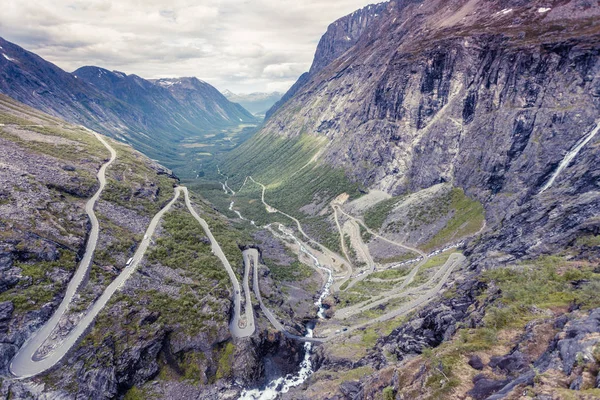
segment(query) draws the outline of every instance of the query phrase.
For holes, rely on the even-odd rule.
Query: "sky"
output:
[[[210,83],[221,90],[228,89],[236,93],[248,93],[258,91],[286,91],[302,73],[309,69],[319,39],[333,21],[373,2],[366,0],[106,0],[3,0],[0,12],[0,36],[37,54],[70,72],[82,66],[91,65],[138,75],[144,78],[195,76]]]

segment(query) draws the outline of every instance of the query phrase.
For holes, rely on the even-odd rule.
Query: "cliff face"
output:
[[[361,36],[369,26],[379,19],[380,15],[387,12],[389,3],[378,3],[380,4],[367,6],[337,20],[328,27],[327,31],[320,39],[310,71],[305,73],[299,77],[298,81],[287,91],[281,99],[266,112],[266,119],[268,119],[273,115],[289,100],[304,87],[310,78],[326,67],[333,61],[355,45]]]
[[[330,25],[325,33],[320,40],[316,51],[313,63],[310,69],[309,73],[313,75],[322,70],[356,44],[362,35],[378,18],[382,14],[387,12],[389,3],[386,2],[367,6],[339,19]]]
[[[598,175],[598,136],[587,143],[549,189],[540,195],[541,190],[566,154],[599,123],[600,96],[599,65],[600,28],[598,4],[582,1],[527,2],[519,1],[431,1],[420,2],[392,2],[386,5],[387,11],[367,27],[350,50],[339,49],[344,54],[310,77],[305,85],[266,124],[261,134],[293,137],[305,134],[328,137],[329,143],[321,158],[322,162],[344,169],[351,178],[369,187],[396,194],[419,190],[441,182],[451,182],[482,202],[486,206],[488,226],[494,227],[495,233],[480,242],[479,251],[496,250],[517,255],[544,252],[571,242],[583,232],[597,233],[600,228],[594,218],[599,212]],[[317,59],[326,59],[320,48]],[[335,43],[324,38],[321,43]]]

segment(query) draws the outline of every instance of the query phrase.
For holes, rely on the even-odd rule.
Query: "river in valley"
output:
[[[240,396],[240,400],[274,400],[281,394],[286,393],[292,388],[301,385],[311,376],[314,371],[311,359],[313,343],[309,342],[304,342],[304,356],[299,366],[299,370],[295,374],[291,374],[271,380],[262,388],[248,390],[244,390]],[[331,270],[322,265],[318,260],[298,239],[291,231],[287,229],[281,224],[279,224],[279,230],[286,236],[293,240],[299,247],[300,251],[308,256],[312,261],[315,268],[325,272],[327,279],[315,304],[317,308],[317,315],[319,319],[324,319],[327,308],[323,304],[323,300],[329,295],[331,286],[333,283],[333,274]],[[306,337],[313,337],[313,330],[316,322],[312,321],[305,326],[306,330]],[[229,209],[237,214],[240,219],[247,221],[237,210],[233,210],[234,203],[232,200]]]

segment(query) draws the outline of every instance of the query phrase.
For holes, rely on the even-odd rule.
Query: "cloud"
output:
[[[211,83],[221,89],[229,89],[235,92],[286,90],[301,73],[309,69],[319,39],[331,22],[370,3],[365,0],[306,0],[301,2],[289,0],[57,0],[50,2],[43,0],[4,0],[0,17],[0,36],[38,54],[69,72],[83,65],[95,65],[149,78],[184,76],[196,76]]]

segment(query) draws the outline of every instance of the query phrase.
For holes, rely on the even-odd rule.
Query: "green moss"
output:
[[[576,245],[580,246],[593,248],[591,247],[599,247],[600,245],[600,235],[585,235],[587,236],[583,236],[579,237],[576,241]]]
[[[532,264],[515,268],[502,268],[485,272],[481,278],[484,282],[493,283],[499,290],[501,297],[486,309],[482,327],[471,329],[460,329],[453,341],[442,344],[436,349],[426,350],[423,354],[430,362],[430,377],[426,383],[434,392],[433,398],[438,398],[454,387],[456,378],[453,374],[453,368],[465,354],[481,351],[488,351],[499,345],[512,345],[508,343],[499,343],[500,332],[507,329],[523,329],[529,321],[541,317],[537,309],[547,309],[553,307],[565,307],[573,303],[579,304],[582,309],[597,307],[597,293],[600,288],[600,274],[594,273],[591,267],[571,265],[559,257],[542,257],[532,262]],[[585,279],[590,282],[579,289],[570,283],[574,280]],[[558,273],[559,269],[565,271],[561,274]]]
[[[589,389],[577,391],[561,388],[556,388],[560,399],[567,400],[595,399],[600,398],[600,389]]]
[[[135,386],[131,387],[126,393],[124,397],[124,400],[145,400],[148,398],[146,392],[141,389]]]
[[[94,256],[94,264],[103,266],[112,265],[121,268],[125,265],[117,265],[117,255],[121,255],[121,258],[128,258],[132,256],[138,244],[142,240],[142,236],[134,234],[130,231],[118,225],[103,215],[96,212],[100,225],[101,232],[100,233],[101,237],[111,237],[111,242],[104,247],[100,242]],[[95,273],[101,273],[98,271],[92,271]]]
[[[1,124],[10,125],[10,124],[17,125],[26,125],[31,124],[31,122],[25,119],[17,117],[13,115],[11,115],[5,112],[0,112],[0,122]]]
[[[174,195],[173,187],[176,181],[165,175],[158,175],[147,163],[146,158],[127,146],[115,143],[110,143],[117,152],[117,158],[107,172],[107,184],[102,194],[102,199],[132,210],[143,215],[152,216],[158,212]],[[140,196],[136,191],[141,187],[152,191],[156,194]]]
[[[392,387],[387,387],[382,390],[383,400],[394,400],[396,395],[396,392],[394,388]]]
[[[241,279],[243,272],[243,260],[240,248],[254,242],[245,230],[237,230],[221,217],[213,213],[203,215],[209,225],[212,232],[239,279]]]
[[[381,229],[382,226],[388,216],[399,203],[403,200],[403,196],[399,197],[393,197],[382,201],[367,210],[364,215],[364,222],[370,229],[377,230]]]
[[[380,258],[375,259],[376,262],[382,264],[393,264],[400,263],[411,260],[415,259],[418,255],[415,253],[404,253],[395,256]]]
[[[362,242],[368,243],[373,237],[373,235],[367,231],[367,230],[362,224],[358,224],[362,240],[364,241]]]
[[[191,381],[194,383],[198,383],[202,374],[200,367],[200,363],[203,358],[203,354],[196,352],[189,352],[184,354],[184,359],[181,366],[183,370],[183,379]]]
[[[359,380],[373,373],[374,371],[372,367],[368,366],[364,366],[346,371],[341,372],[337,379],[341,382],[348,381],[352,381]]]
[[[361,340],[363,344],[367,347],[371,348],[375,346],[376,343],[379,338],[379,333],[373,328],[368,328],[364,330]]]
[[[502,291],[501,301],[495,306],[489,309],[485,318],[486,326],[496,329],[513,326],[519,326],[532,317],[530,310],[532,306],[539,308],[563,307],[573,303],[579,304],[584,309],[597,306],[597,293],[600,288],[600,274],[595,273],[591,267],[568,268],[562,275],[557,272],[559,268],[569,264],[559,257],[543,257],[534,261],[532,265],[527,265],[520,268],[503,268],[486,272],[482,277],[487,281],[493,281]],[[590,282],[578,290],[571,283],[572,281],[585,279]]]
[[[312,217],[306,217],[301,220],[304,229],[308,234],[312,238],[330,250],[339,254],[341,253],[340,239],[339,232],[335,226],[335,224],[330,223],[329,216],[327,215],[319,215]]]
[[[484,208],[480,203],[467,197],[461,188],[454,188],[451,192],[450,203],[450,207],[452,211],[452,216],[446,224],[429,242],[421,247],[427,251],[442,247],[444,245],[457,240],[468,235],[476,233],[481,227],[485,219]]]
[[[444,343],[433,349],[425,349],[422,354],[428,371],[426,386],[429,391],[429,399],[446,398],[461,382],[462,377],[457,375],[456,371],[460,371],[471,353],[484,351],[494,354],[497,347],[505,348],[514,346],[510,335],[502,334],[506,330],[522,330],[531,320],[543,317],[539,310],[557,307],[564,307],[576,302],[583,310],[597,307],[597,293],[600,288],[600,274],[595,273],[592,267],[568,262],[558,256],[539,258],[526,265],[498,269],[484,272],[481,279],[491,285],[497,287],[498,291],[494,290],[494,294],[500,293],[500,298],[496,299],[486,308],[482,326],[474,329],[460,328],[452,341]],[[581,278],[590,282],[578,288],[570,283]],[[487,294],[483,294],[479,300],[481,304],[485,304]],[[566,390],[560,394],[572,393]],[[565,395],[560,398],[571,398]]]
[[[229,278],[219,259],[212,254],[210,243],[204,233],[203,229],[190,213],[186,211],[173,211],[164,216],[162,225],[169,235],[156,239],[156,246],[151,249],[147,257],[150,262],[158,262],[170,268],[183,271],[185,275],[194,280],[199,287],[211,288],[217,282],[227,282]]]
[[[460,385],[461,381],[459,377],[454,374],[455,367],[460,361],[460,355],[455,353],[436,355],[432,350],[425,350],[423,353],[424,358],[428,360],[430,374],[426,382],[426,387],[432,391],[430,398],[435,399],[443,398],[450,394],[454,388]]]
[[[346,291],[336,294],[336,295],[341,307],[345,307],[365,301],[371,299],[371,295],[369,294],[359,293],[355,291]]]
[[[218,367],[216,375],[216,379],[219,380],[223,378],[230,377],[232,373],[232,368],[233,360],[232,358],[235,350],[235,346],[229,341],[225,346],[219,358]]]
[[[49,272],[57,268],[68,271],[74,271],[76,267],[75,254],[69,251],[61,250],[58,259],[54,261],[29,262],[25,263],[15,263],[15,266],[22,269],[22,275],[31,278],[31,284],[26,287],[16,287],[4,292],[0,294],[0,301],[12,301],[14,305],[16,313],[22,313],[40,308],[44,304],[50,301],[62,291],[63,287],[53,281],[49,277]]]
[[[431,269],[443,266],[451,255],[456,251],[454,250],[450,250],[435,256],[431,257],[420,267],[418,272],[415,276],[413,280],[408,286],[408,288],[415,287],[423,284],[427,282],[431,275]]]
[[[384,279],[384,280],[393,279],[398,279],[406,276],[410,272],[408,268],[393,268],[395,269],[390,269],[382,271],[375,272],[370,275],[369,274],[369,278]]]
[[[280,281],[289,282],[302,281],[307,279],[311,277],[314,273],[313,269],[297,261],[292,262],[290,265],[281,265],[277,264],[270,260],[265,260],[265,262],[269,268],[271,272],[274,279]]]

